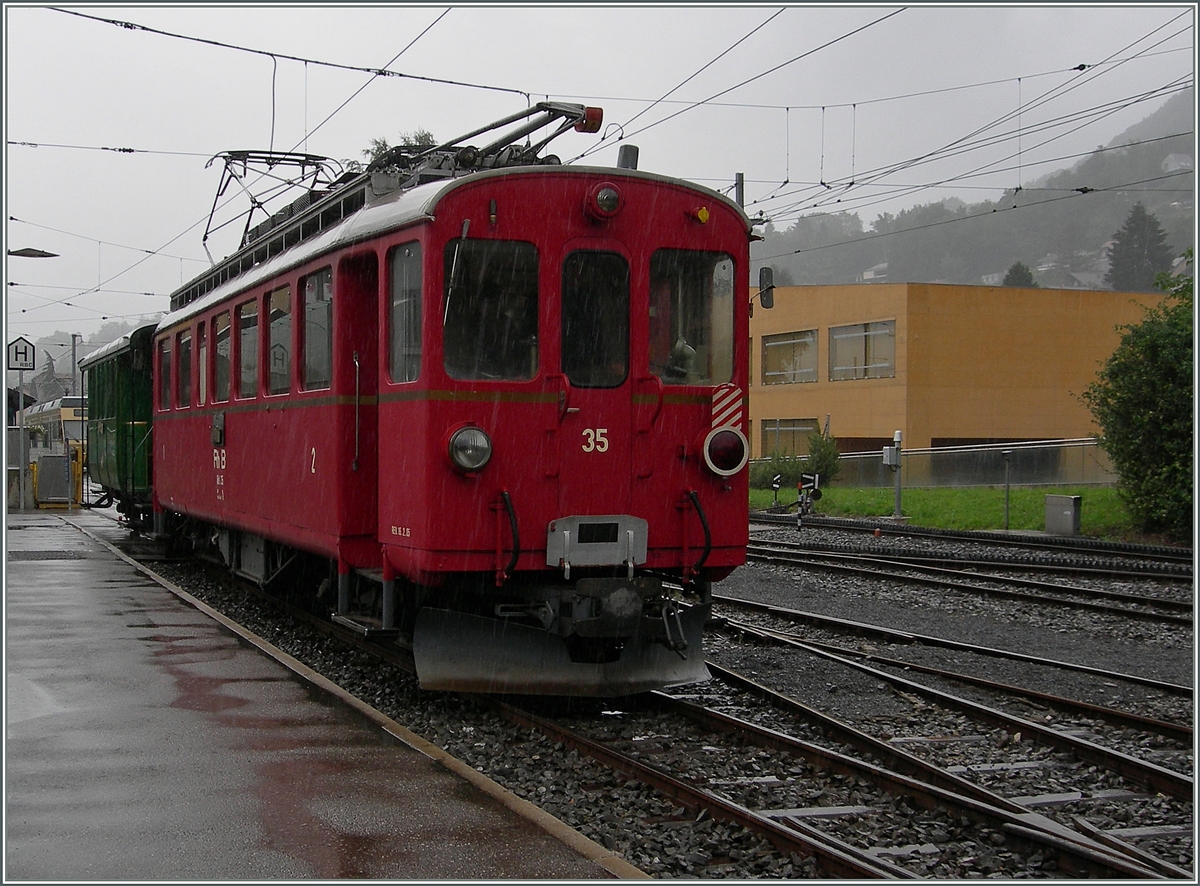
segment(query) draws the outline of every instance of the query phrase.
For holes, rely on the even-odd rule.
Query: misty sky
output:
[[[299,151],[358,161],[370,140],[425,129],[446,140],[544,99],[602,106],[606,128],[598,135],[567,133],[550,148],[566,161],[613,166],[621,137],[640,148],[640,167],[729,191],[738,172],[745,174],[747,210],[785,229],[800,213],[852,210],[868,225],[879,214],[954,196],[980,202],[1077,161],[1193,84],[1195,7],[1190,5],[990,7],[808,6],[360,6],[34,6],[7,4],[5,13],[5,238],[7,249],[34,247],[60,254],[54,259],[6,258],[7,339],[39,337],[60,330],[90,335],[108,319],[131,320],[166,308],[169,293],[209,265],[201,241],[223,165],[209,158],[228,149]],[[234,218],[248,207],[233,188],[223,201],[208,246],[215,260],[235,250],[244,222]],[[118,20],[178,36],[118,26],[98,19]],[[379,76],[328,64],[401,74]]]

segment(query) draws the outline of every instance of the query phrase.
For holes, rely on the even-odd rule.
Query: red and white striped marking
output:
[[[732,427],[741,430],[743,422],[743,393],[740,387],[730,384],[726,384],[716,388],[713,393],[712,416],[712,428],[725,427]]]

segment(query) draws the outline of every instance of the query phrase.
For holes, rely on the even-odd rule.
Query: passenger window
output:
[[[271,292],[268,297],[269,317],[269,374],[268,393],[273,394],[285,393],[290,389],[291,321],[290,286],[285,286]]]
[[[333,292],[331,268],[325,268],[305,278],[303,282],[304,304],[303,343],[303,367],[304,371],[303,386],[305,390],[330,388],[332,378],[332,332],[333,312],[332,308]]]
[[[169,340],[161,340],[159,344],[158,358],[159,368],[159,398],[158,403],[160,411],[168,411],[171,406],[171,349]]]
[[[259,346],[258,333],[258,309],[256,301],[249,301],[239,306],[238,315],[238,325],[240,365],[238,392],[239,398],[253,398],[257,395],[258,357]]]
[[[178,361],[176,403],[179,408],[188,408],[191,404],[191,384],[192,336],[189,330],[178,335]]]
[[[213,324],[215,347],[215,371],[214,400],[220,402],[228,401],[230,392],[231,342],[229,312],[223,312],[214,319]]]
[[[391,380],[398,383],[416,381],[420,372],[422,333],[422,281],[421,246],[418,241],[395,247],[390,254],[389,369]]]
[[[207,358],[208,352],[207,348],[206,327],[205,322],[199,322],[197,329],[198,375],[199,390],[198,395],[198,405],[202,406],[206,405],[207,398],[209,367]]]
[[[659,249],[652,255],[650,273],[650,369],[666,384],[717,385],[731,380],[734,354],[734,262],[724,253],[669,249]]]
[[[620,386],[628,375],[629,327],[629,269],[625,258],[617,253],[578,251],[569,255],[563,266],[562,299],[562,369],[572,385],[579,387],[610,388]]]
[[[538,365],[538,255],[534,244],[522,242],[459,239],[448,244],[444,255],[445,299],[443,325],[445,370],[452,378],[470,380],[524,380],[534,378]]]

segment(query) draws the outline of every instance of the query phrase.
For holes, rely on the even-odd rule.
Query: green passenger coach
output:
[[[95,504],[103,506],[111,499],[121,513],[135,526],[149,526],[152,519],[152,381],[149,369],[155,323],[142,326],[80,360],[80,367],[87,377],[87,467],[89,479],[105,488],[104,497]]]

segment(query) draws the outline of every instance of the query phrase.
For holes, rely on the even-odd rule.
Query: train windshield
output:
[[[446,373],[457,380],[525,380],[534,378],[538,363],[538,254],[535,246],[527,242],[459,239],[448,243],[444,256],[445,296],[443,330],[444,362]]]
[[[734,356],[734,264],[732,258],[724,253],[691,250],[659,249],[652,255],[650,273],[650,370],[668,385],[715,385],[731,381]]]
[[[562,300],[562,369],[572,385],[578,387],[610,388],[620,386],[628,375],[629,329],[629,269],[625,258],[615,252],[578,251],[569,255],[563,265]]]

